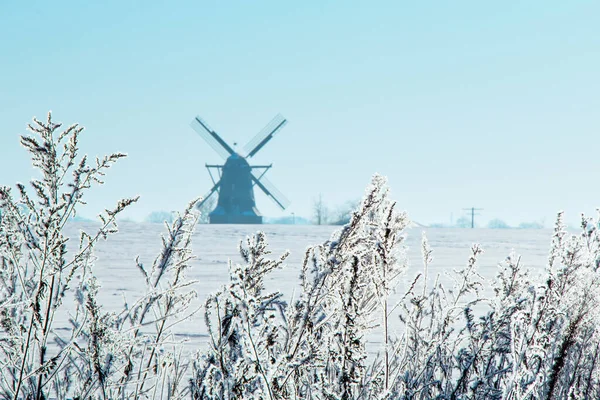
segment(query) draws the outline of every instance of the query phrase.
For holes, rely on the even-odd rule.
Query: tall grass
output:
[[[258,232],[240,244],[241,263],[229,263],[230,280],[206,299],[203,312],[209,335],[208,344],[190,359],[172,333],[173,326],[194,313],[189,309],[194,283],[184,276],[191,263],[191,235],[198,218],[193,201],[167,228],[161,250],[152,266],[134,263],[146,288],[144,296],[124,303],[121,311],[104,311],[98,300],[100,285],[94,274],[94,245],[117,231],[116,217],[138,198],[123,199],[99,216],[101,224],[95,232],[81,232],[76,251],[68,253],[64,228],[92,186],[101,184],[105,172],[124,155],[116,153],[90,163],[78,154],[78,143],[82,128],[74,124],[64,130],[49,117],[44,122],[35,120],[21,141],[41,174],[28,188],[18,183],[16,196],[7,186],[0,189],[0,397],[16,399],[83,398],[105,399],[146,398],[244,399],[600,399],[599,337],[600,261],[599,218],[582,217],[582,233],[568,235],[561,213],[557,218],[546,268],[541,279],[533,276],[514,253],[499,263],[495,279],[488,282],[477,273],[481,247],[474,244],[462,268],[447,271],[447,277],[431,276],[430,267],[436,260],[425,235],[422,240],[423,267],[416,271],[408,264],[404,240],[409,220],[390,197],[385,178],[376,175],[350,221],[327,242],[307,248],[299,277],[299,293],[288,302],[280,292],[266,289],[265,280],[275,269],[285,268],[287,254],[272,257],[264,233]],[[369,338],[382,344],[377,358],[366,352]]]

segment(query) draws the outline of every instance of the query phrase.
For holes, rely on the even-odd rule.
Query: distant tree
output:
[[[208,224],[209,222],[209,213],[214,210],[216,206],[217,200],[216,196],[212,196],[206,200],[201,206],[196,208],[200,211],[199,223],[204,224]]]
[[[491,219],[493,220],[489,221],[487,227],[491,229],[507,229],[511,227],[504,221],[500,219]]]
[[[450,226],[448,224],[437,222],[436,222],[428,225],[429,228],[449,228]]]
[[[163,222],[172,223],[175,219],[175,213],[166,211],[154,211],[149,214],[144,220],[144,222],[151,223],[165,223]],[[201,212],[197,223],[205,224],[209,223],[208,215],[215,207],[217,199],[214,195],[210,198],[199,207],[195,208]]]
[[[328,223],[329,212],[327,207],[323,201],[322,193],[318,197],[313,203],[313,213],[314,223],[317,225],[323,225]]]
[[[282,217],[278,217],[274,218],[264,217],[262,222],[265,224],[272,224],[293,225],[291,224],[298,225],[307,225],[312,223],[308,219],[298,216],[286,216]]]
[[[463,216],[462,216],[456,221],[455,226],[459,228],[471,228],[471,220],[469,217]]]
[[[163,222],[171,223],[174,221],[174,217],[173,212],[161,211],[155,211],[151,213],[145,218],[144,222],[153,223],[165,223]]]
[[[544,227],[543,223],[535,221],[531,222],[523,222],[519,224],[518,228],[521,229],[543,229]]]
[[[344,225],[350,222],[351,217],[353,212],[360,206],[360,200],[352,200],[347,202],[343,204],[345,205],[340,206],[332,219],[331,223],[334,225]]]
[[[72,217],[68,220],[75,222],[93,222],[93,220],[88,218],[77,215]],[[120,220],[122,220],[121,218]]]

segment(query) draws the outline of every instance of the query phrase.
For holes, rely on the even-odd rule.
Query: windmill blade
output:
[[[270,141],[275,134],[277,132],[288,122],[281,114],[277,114],[250,142],[244,146],[244,150],[248,158],[253,156],[269,141]]]
[[[209,199],[218,188],[220,184],[220,181],[218,181],[211,189],[196,206],[197,209],[200,209],[203,204]]]
[[[234,154],[234,150],[214,131],[198,116],[193,119],[190,125],[224,160],[231,155]]]
[[[258,179],[252,171],[251,176],[256,185],[260,187],[266,195],[270,197],[283,211],[289,206],[290,202],[269,180],[264,177]]]

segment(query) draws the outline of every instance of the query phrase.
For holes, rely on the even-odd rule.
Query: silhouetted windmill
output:
[[[198,116],[192,121],[191,126],[225,161],[224,165],[215,165],[205,164],[214,185],[198,206],[202,206],[214,193],[218,191],[218,199],[216,208],[209,215],[209,223],[214,224],[262,224],[262,216],[256,208],[254,193],[255,184],[283,210],[289,205],[289,201],[264,176],[273,164],[250,166],[247,160],[252,157],[268,143],[273,137],[288,122],[279,114],[245,146],[243,154],[238,153],[231,147]],[[216,169],[218,173],[218,180],[213,176],[212,169]]]

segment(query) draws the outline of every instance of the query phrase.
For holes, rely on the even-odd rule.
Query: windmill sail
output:
[[[252,178],[255,184],[261,188],[265,194],[271,198],[283,211],[289,206],[290,202],[266,177],[258,178],[254,172],[252,172]]]
[[[248,158],[254,156],[267,142],[271,140],[274,135],[288,122],[281,114],[277,114],[253,139],[244,146],[244,150]]]
[[[231,155],[234,154],[234,150],[213,130],[198,116],[191,122],[190,126],[213,148],[224,160]]]
[[[203,196],[202,200],[198,203],[197,202],[196,208],[198,208],[198,209],[209,199],[218,188],[220,184],[220,181],[216,183],[207,194]]]

